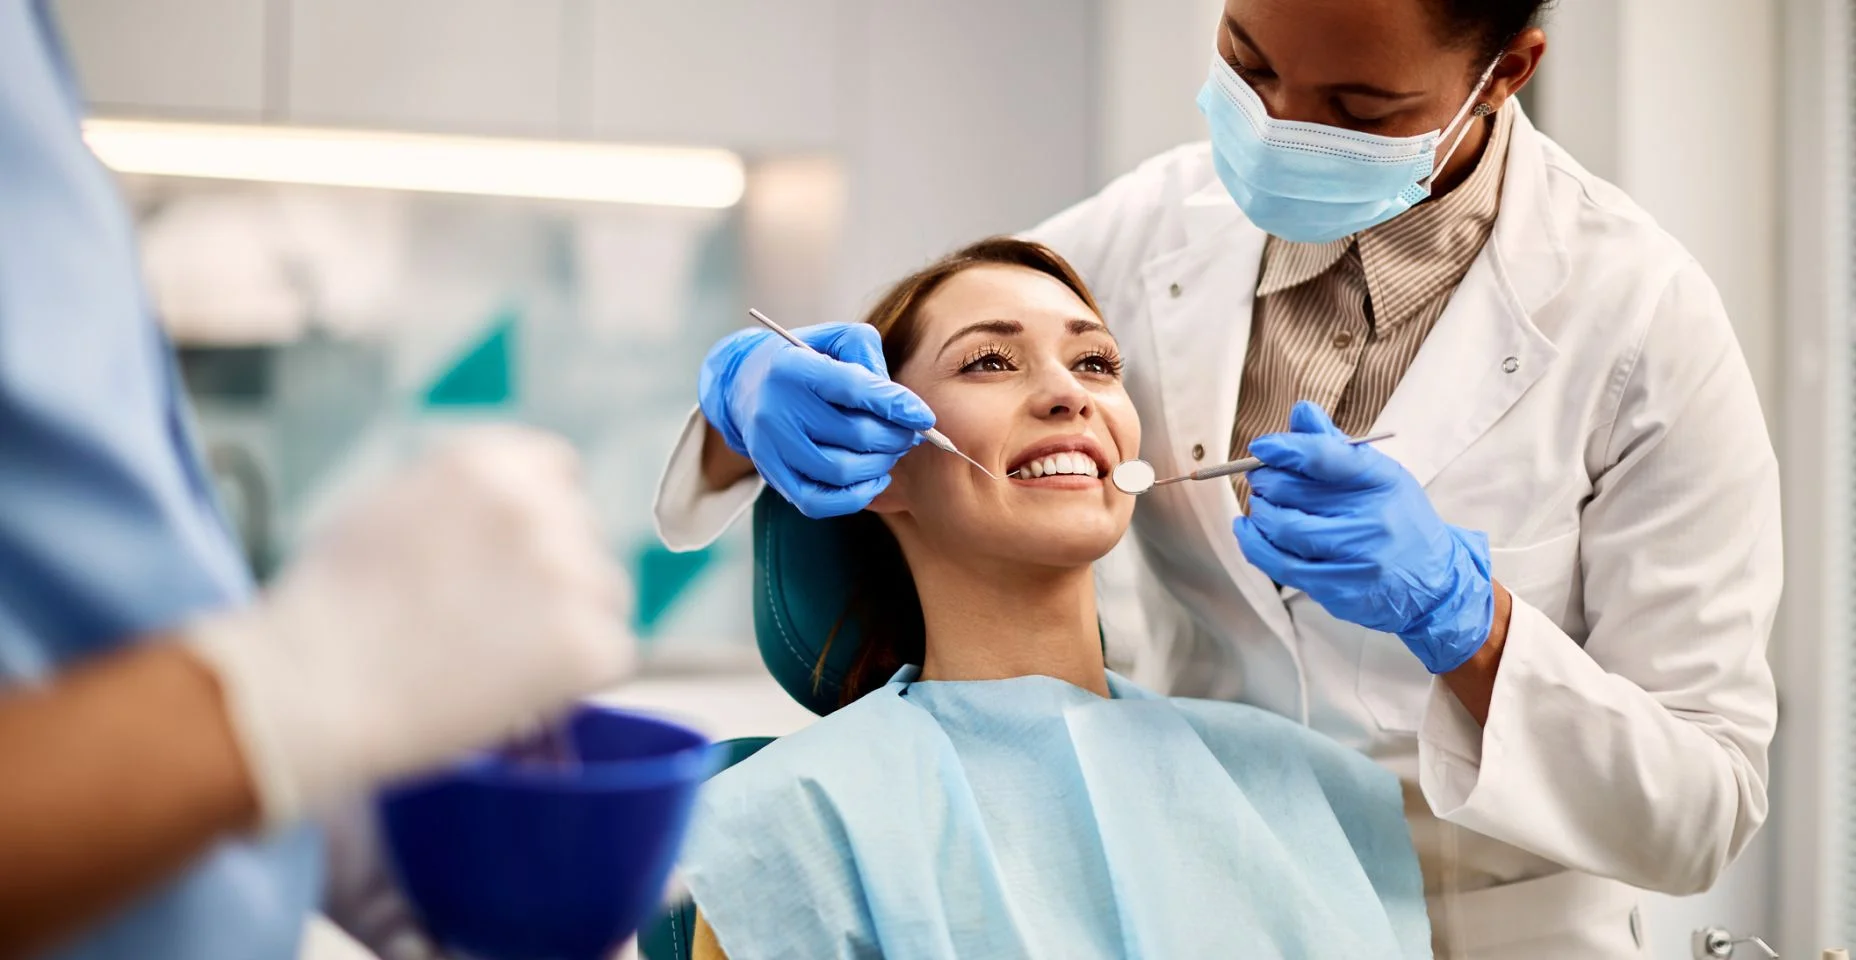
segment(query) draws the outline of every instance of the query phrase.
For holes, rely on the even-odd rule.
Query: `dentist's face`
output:
[[[1095,561],[1115,545],[1129,525],[1134,501],[1107,482],[1108,472],[1121,460],[1138,456],[1141,425],[1122,383],[1119,347],[1098,316],[1060,280],[1019,266],[986,265],[970,268],[946,280],[919,308],[912,353],[892,375],[936,411],[938,428],[960,448],[1006,480],[994,481],[954,456],[924,444],[898,463],[891,486],[871,508],[887,515],[903,539],[915,539],[946,556],[1003,559],[1039,566],[1074,567]]]

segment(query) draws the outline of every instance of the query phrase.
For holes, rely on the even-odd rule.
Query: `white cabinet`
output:
[[[563,52],[568,33],[563,0],[294,0],[290,6],[287,118],[297,123],[515,135],[556,136],[562,134],[564,85]]]
[[[256,120],[263,113],[267,0],[59,0],[54,6],[86,95],[97,111],[105,114],[173,116],[220,120]]]
[[[592,134],[606,139],[703,144],[770,152],[832,147],[840,133],[841,45],[840,0],[593,0],[591,36]]]
[[[761,154],[832,151],[846,142],[845,91],[861,82],[845,73],[868,68],[858,50],[861,0],[174,0],[57,0],[89,98],[102,112],[134,116],[177,115],[332,126],[726,146]]]

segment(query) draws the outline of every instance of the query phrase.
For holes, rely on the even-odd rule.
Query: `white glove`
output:
[[[579,485],[577,457],[559,438],[518,428],[479,429],[397,478],[336,519],[254,607],[191,625],[185,632],[194,649],[217,671],[268,825],[291,822],[391,778],[419,771],[561,710],[577,697],[614,683],[629,671],[633,658],[623,580],[598,540],[596,519]]]

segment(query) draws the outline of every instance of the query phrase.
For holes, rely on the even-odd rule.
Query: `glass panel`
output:
[[[750,558],[744,527],[704,554],[674,556],[659,546],[649,513],[659,470],[693,403],[697,367],[708,346],[743,316],[741,217],[739,213],[150,179],[127,183],[143,231],[150,296],[177,342],[212,467],[255,569],[268,576],[337,500],[462,427],[493,422],[528,422],[563,434],[580,448],[609,546],[631,574],[639,599],[635,625],[651,660],[736,663],[751,659]]]

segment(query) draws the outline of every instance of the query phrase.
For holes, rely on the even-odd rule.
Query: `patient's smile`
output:
[[[1099,443],[1085,435],[1052,438],[1035,444],[1021,452],[1014,460],[1007,475],[1016,484],[1042,488],[1092,490],[1100,488],[1102,476],[1107,472],[1105,456]]]

